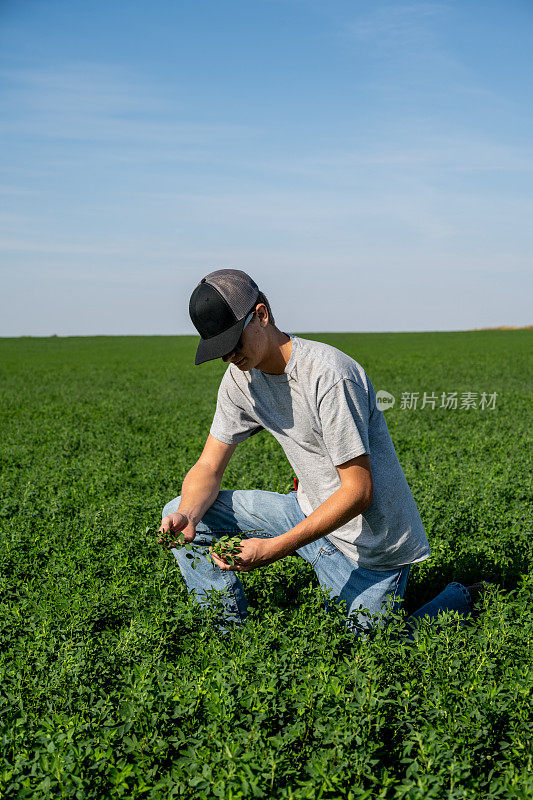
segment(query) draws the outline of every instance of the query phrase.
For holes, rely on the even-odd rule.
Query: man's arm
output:
[[[362,455],[337,467],[342,485],[305,519],[291,530],[271,541],[276,544],[276,550],[279,558],[292,553],[301,546],[308,544],[334,531],[368,509],[373,501],[373,483],[369,455]]]
[[[178,511],[162,519],[160,532],[170,531],[174,533],[183,532],[186,541],[193,541],[196,531],[196,526],[206,512],[217,498],[224,472],[237,445],[228,445],[218,440],[209,434],[201,456],[187,474],[182,485],[181,499]]]
[[[337,467],[342,485],[325,501],[305,519],[285,534],[271,539],[247,539],[243,543],[240,555],[241,562],[231,567],[213,553],[211,558],[223,569],[235,569],[239,571],[247,571],[276,561],[294,552],[299,548],[316,540],[332,532],[366,510],[373,503],[373,486],[369,455],[362,455]]]

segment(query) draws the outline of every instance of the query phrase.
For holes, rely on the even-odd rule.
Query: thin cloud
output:
[[[380,146],[373,146],[352,151],[337,152],[332,156],[319,156],[311,162],[318,168],[341,171],[345,174],[351,168],[381,166],[402,168],[433,167],[458,172],[520,172],[533,170],[533,149],[505,144],[468,134],[458,134],[451,136],[432,134],[417,137],[414,129],[411,138],[411,146],[392,146],[387,142]]]
[[[449,9],[448,5],[443,3],[422,2],[409,4],[390,4],[376,8],[371,14],[348,25],[348,29],[355,38],[363,42],[370,42],[383,48],[405,49],[434,39],[433,26]]]
[[[121,68],[95,63],[67,63],[61,70],[13,69],[0,71],[0,78],[4,84],[4,108],[10,109],[10,121],[0,124],[0,131],[9,136],[23,135],[31,139],[42,140],[47,139],[95,142],[100,141],[120,142],[122,146],[148,144],[173,148],[186,145],[197,147],[237,136],[250,135],[252,129],[248,126],[225,124],[204,124],[185,120],[185,109],[156,86],[140,81],[138,75]]]
[[[37,190],[31,189],[26,189],[21,187],[8,185],[0,185],[0,195],[11,197],[25,197],[38,194]]]

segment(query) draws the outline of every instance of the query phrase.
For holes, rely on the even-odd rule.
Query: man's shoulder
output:
[[[367,377],[364,368],[350,355],[329,344],[314,340],[296,337],[298,341],[299,355],[296,364],[303,368],[298,371],[298,377],[307,378],[313,381],[320,381],[324,391],[342,380],[351,380],[367,389]]]

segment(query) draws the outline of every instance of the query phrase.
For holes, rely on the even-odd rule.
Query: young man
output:
[[[192,568],[184,548],[171,548],[190,592],[194,588],[199,603],[206,603],[206,592],[216,589],[224,592],[227,621],[243,623],[248,605],[238,573],[266,566],[295,552],[313,565],[321,586],[346,606],[349,616],[359,630],[368,629],[390,599],[393,604],[403,597],[411,565],[429,557],[430,550],[420,516],[398,459],[382,412],[377,407],[374,389],[362,366],[334,347],[287,334],[276,328],[269,303],[250,276],[239,270],[223,269],[208,274],[196,287],[190,299],[189,314],[201,337],[195,360],[197,365],[219,357],[229,364],[220,385],[213,423],[202,454],[184,478],[181,496],[164,506],[161,532],[181,533],[201,551],[225,532],[246,532],[238,562],[231,564],[215,553]],[[237,445],[264,428],[279,441],[298,479],[298,490],[285,495],[268,491],[220,490],[223,474]]]

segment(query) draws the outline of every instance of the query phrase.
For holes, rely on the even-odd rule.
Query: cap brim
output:
[[[206,339],[201,338],[197,350],[195,358],[195,366],[210,360],[214,360],[232,352],[238,342],[244,327],[245,319],[244,318],[222,333],[216,336]]]

